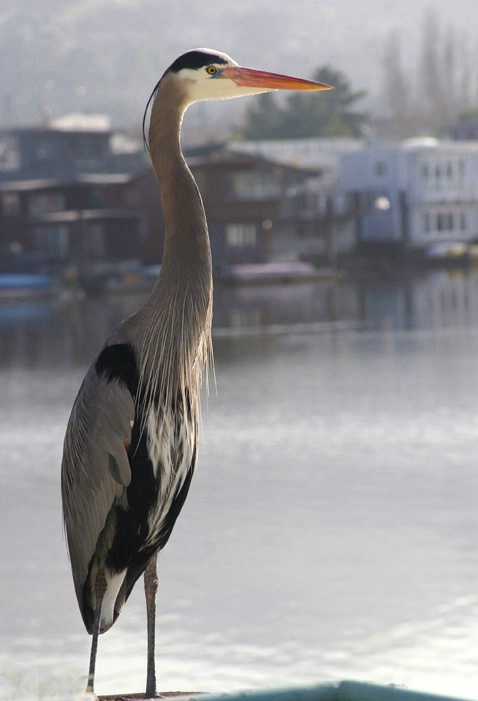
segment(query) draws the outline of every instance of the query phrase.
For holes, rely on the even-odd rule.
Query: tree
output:
[[[328,66],[322,66],[316,70],[313,79],[333,86],[334,90],[320,95],[312,93],[295,93],[289,96],[284,103],[280,104],[271,93],[263,94],[247,112],[244,126],[240,135],[247,139],[274,139],[344,136],[357,137],[361,135],[366,116],[364,113],[354,111],[355,103],[365,96],[365,91],[352,91],[348,80],[343,73]]]
[[[422,30],[422,38],[419,68],[419,97],[418,110],[429,123],[436,127],[440,120],[446,121],[448,117],[445,113],[447,106],[445,84],[445,64],[444,57],[445,53],[442,35],[435,11],[430,8],[425,12]]]
[[[393,30],[389,35],[385,45],[382,67],[383,73],[383,81],[382,86],[385,110],[390,120],[392,130],[395,135],[403,137],[410,133],[413,121],[411,98],[412,89],[406,76],[403,66],[401,37],[397,30]]]
[[[409,51],[402,51],[407,35],[394,29],[387,37],[384,49],[382,65],[382,104],[392,135],[401,138],[414,134],[427,133],[439,136],[448,134],[450,129],[462,115],[464,120],[468,114],[475,112],[478,107],[478,97],[476,89],[478,73],[474,56],[476,49],[468,29],[458,28],[452,24],[443,25],[435,9],[429,8],[424,14],[416,56]]]

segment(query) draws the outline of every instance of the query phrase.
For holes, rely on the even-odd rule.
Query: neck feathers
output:
[[[187,396],[192,405],[196,404],[204,370],[212,359],[211,327],[212,317],[212,270],[210,244],[203,204],[195,180],[184,159],[180,145],[180,128],[187,103],[184,96],[166,74],[160,83],[152,109],[149,136],[151,159],[160,186],[165,227],[165,241],[160,275],[149,299],[141,313],[140,382],[145,402],[149,403],[157,397],[168,406],[179,396]]]

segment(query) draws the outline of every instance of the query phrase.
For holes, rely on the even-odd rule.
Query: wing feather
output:
[[[116,499],[120,498],[131,480],[131,471],[127,450],[130,445],[135,414],[134,400],[126,385],[119,379],[99,375],[94,364],[87,373],[74,404],[65,436],[62,469],[62,486],[63,512],[74,582],[80,609],[83,610],[83,588],[86,581],[91,560],[98,548],[107,545],[101,543],[101,537]]]

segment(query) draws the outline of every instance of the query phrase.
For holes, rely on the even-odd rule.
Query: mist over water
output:
[[[416,280],[337,282],[314,285],[216,290],[215,313],[216,384],[204,398],[199,463],[189,497],[167,548],[161,553],[157,628],[159,689],[219,691],[241,688],[304,684],[348,678],[403,685],[436,693],[476,696],[478,633],[478,493],[476,461],[478,430],[478,278],[471,274],[437,272]],[[71,405],[86,369],[113,326],[142,302],[140,297],[108,297],[68,303],[42,302],[0,307],[0,595],[2,603],[0,634],[0,699],[67,699],[83,689],[90,644],[78,611],[62,532],[59,484],[62,441]],[[116,624],[100,641],[97,672],[98,693],[142,691],[145,677],[145,610],[140,580]]]

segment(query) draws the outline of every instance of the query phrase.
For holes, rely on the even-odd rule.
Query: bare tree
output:
[[[384,48],[382,70],[382,91],[383,101],[392,134],[400,138],[419,133],[447,134],[451,126],[461,119],[475,119],[478,114],[478,61],[473,60],[478,53],[478,46],[467,29],[459,28],[453,24],[441,25],[439,16],[434,9],[430,8],[424,13],[418,50],[418,70],[410,70],[411,66],[404,65],[403,34],[395,29],[387,37]]]
[[[402,47],[401,36],[398,30],[394,29],[390,33],[386,41],[383,57],[383,77],[382,90],[385,109],[394,135],[401,138],[408,135],[411,126],[410,122],[412,117],[411,88],[403,67],[402,56]]]
[[[422,28],[421,51],[419,61],[419,80],[417,94],[417,108],[420,115],[434,129],[438,128],[448,119],[446,100],[444,88],[442,38],[436,13],[430,8],[425,13]]]

